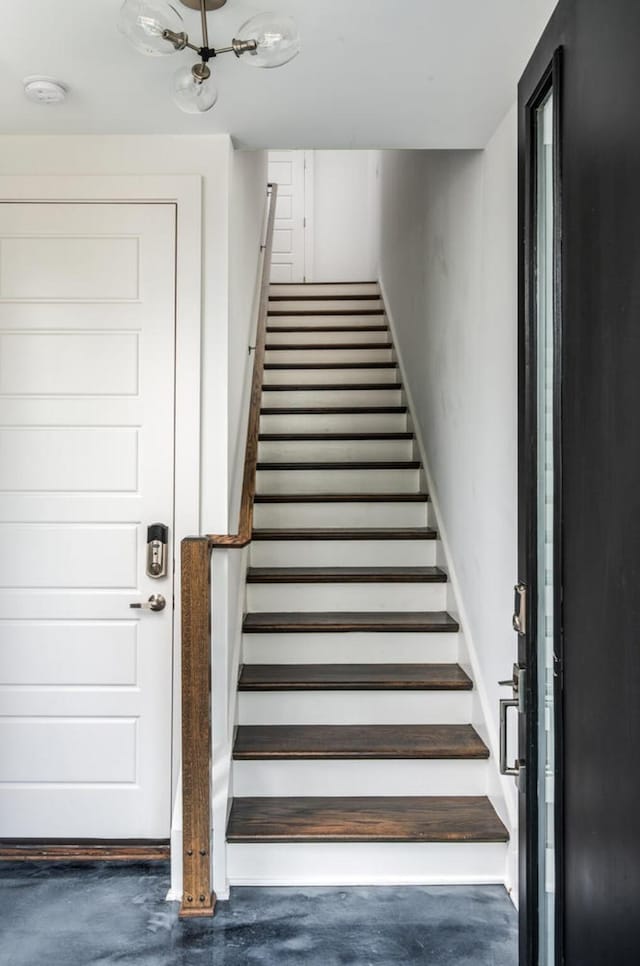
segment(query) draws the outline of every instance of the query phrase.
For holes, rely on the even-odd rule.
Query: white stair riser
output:
[[[397,406],[403,404],[402,391],[397,389],[369,390],[363,389],[334,390],[325,390],[267,391],[263,393],[261,407],[301,407],[360,406],[364,407],[379,406]]]
[[[239,797],[260,796],[376,796],[487,795],[488,765],[487,760],[328,760],[324,761],[304,760],[293,761],[281,760],[257,761],[234,761],[232,766],[234,794]]]
[[[397,461],[414,459],[412,439],[386,440],[375,439],[369,440],[346,439],[344,440],[280,440],[259,442],[258,455],[259,461],[284,462],[353,461]]]
[[[336,298],[341,296],[366,295],[379,294],[379,285],[375,282],[353,283],[329,283],[271,284],[269,291],[270,297],[275,296],[293,298],[301,296],[318,296],[326,298]]]
[[[388,329],[372,331],[367,331],[368,327],[363,327],[362,331],[345,329],[339,332],[333,331],[324,331],[307,327],[304,332],[281,332],[269,331],[266,336],[267,345],[316,344],[320,344],[329,346],[356,343],[378,343],[385,344],[390,342],[390,335]],[[383,325],[385,323],[373,318],[371,325]],[[330,319],[328,319],[326,325],[334,328]]]
[[[310,612],[333,611],[436,611],[445,609],[447,584],[441,583],[324,583],[308,584],[294,583],[286,584],[248,583],[247,588],[247,607],[250,612],[276,612],[299,611]]]
[[[305,299],[295,300],[281,300],[276,303],[272,301],[269,306],[269,312],[288,312],[295,313],[302,312],[306,313],[313,312],[323,313],[328,312],[351,312],[362,311],[366,312],[379,310],[384,308],[382,301],[378,299],[351,299],[347,301],[337,298],[315,298],[312,303]]]
[[[458,633],[371,633],[243,634],[242,659],[245,664],[297,664],[344,663],[457,663],[459,656],[460,642]]]
[[[372,368],[350,368],[312,369],[301,367],[292,369],[265,369],[263,376],[263,385],[281,385],[294,384],[299,385],[312,384],[352,384],[356,386],[363,383],[394,383],[400,381],[397,366]]]
[[[436,564],[436,540],[293,540],[253,540],[250,557],[252,566],[415,566]]]
[[[256,492],[263,494],[306,493],[417,493],[420,488],[420,479],[419,470],[389,469],[380,470],[364,469],[274,470],[259,469],[256,478]]]
[[[373,325],[389,325],[385,315],[351,315],[347,314],[326,316],[306,316],[293,314],[285,316],[270,316],[268,320],[269,329],[285,327],[306,328],[313,330],[326,325],[347,329],[366,327]],[[281,311],[281,309],[271,306],[271,311]]]
[[[471,692],[355,691],[351,692],[328,691],[324,692],[239,692],[238,724],[243,725],[357,725],[464,724],[469,722],[471,714]],[[322,772],[322,765],[318,762],[318,768]]]
[[[506,845],[501,843],[413,843],[336,843],[300,844],[285,843],[247,844],[228,844],[227,849],[228,877],[231,885],[280,885],[285,886],[395,884],[503,883],[506,857]]]
[[[254,509],[254,526],[258,528],[318,527],[388,527],[392,528],[421,527],[428,525],[428,503],[388,503],[382,502],[362,503],[293,503],[271,504],[256,503]]]
[[[401,413],[362,413],[350,414],[338,413],[334,414],[280,413],[262,415],[260,421],[260,433],[334,433],[357,432],[405,432],[407,428],[407,414]]]
[[[265,360],[266,364],[298,363],[303,366],[315,363],[337,363],[341,364],[349,362],[358,363],[370,363],[389,362],[393,361],[392,349],[381,347],[373,349],[312,349],[293,350],[287,349],[270,349],[265,354]]]

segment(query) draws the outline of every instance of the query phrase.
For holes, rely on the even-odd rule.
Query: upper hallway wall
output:
[[[366,151],[322,151],[313,151],[313,187],[314,205],[312,215],[314,250],[313,281],[367,281],[377,278],[376,164],[378,152]]]
[[[498,728],[499,679],[507,678],[516,655],[515,638],[511,629],[512,591],[517,571],[517,154],[516,106],[512,108],[483,152],[382,152],[380,158],[381,229],[380,234],[380,273],[405,365],[440,513],[440,525],[447,538],[450,557],[469,624],[466,630],[478,654],[494,737]]]
[[[259,272],[262,264],[260,248],[265,226],[267,171],[267,154],[263,151],[233,151],[231,159],[229,202],[229,328],[228,355],[228,470],[230,513],[229,528],[235,528],[241,493],[247,422],[247,391],[250,384],[254,355],[248,351],[249,345],[255,345],[255,324],[259,307]]]

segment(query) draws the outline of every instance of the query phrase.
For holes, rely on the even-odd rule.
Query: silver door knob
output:
[[[154,611],[162,611],[166,606],[166,600],[164,596],[160,594],[153,594],[149,597],[147,602],[140,602],[130,603],[130,608],[135,609],[144,609]]]

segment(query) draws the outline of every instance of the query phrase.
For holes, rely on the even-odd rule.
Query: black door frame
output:
[[[553,397],[554,467],[554,538],[555,806],[556,963],[562,963],[562,775],[563,771],[562,744],[562,583],[563,567],[562,468],[562,158],[562,48],[557,48],[544,70],[533,80],[527,74],[519,86],[518,183],[519,252],[518,279],[519,296],[518,341],[518,583],[526,587],[527,602],[524,633],[518,636],[518,665],[524,669],[524,713],[519,715],[519,849],[520,911],[519,966],[538,966],[539,945],[538,858],[539,796],[545,795],[538,782],[538,708],[537,614],[538,466],[537,437],[538,402],[536,264],[537,162],[536,111],[552,89],[554,100],[553,123],[553,180],[554,202],[553,310],[554,350]]]

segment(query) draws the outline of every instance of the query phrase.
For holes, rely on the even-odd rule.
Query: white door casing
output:
[[[169,832],[171,799],[172,633],[172,552],[167,577],[156,582],[145,575],[146,527],[160,521],[173,528],[175,283],[175,204],[0,204],[0,652],[0,826],[3,837],[68,838],[166,838]],[[159,613],[129,609],[129,603],[145,601],[151,593],[163,593],[168,607]]]
[[[268,178],[269,182],[278,184],[278,192],[274,230],[270,281],[284,283],[304,282],[309,273],[305,270],[305,151],[291,151],[270,151],[268,157]]]

